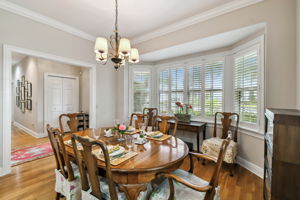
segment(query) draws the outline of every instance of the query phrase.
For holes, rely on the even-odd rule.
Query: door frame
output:
[[[90,120],[90,127],[95,129],[96,123],[96,63],[91,63],[85,62],[78,60],[64,57],[42,52],[24,48],[5,44],[3,44],[3,73],[2,77],[3,91],[2,101],[3,111],[2,115],[4,112],[6,117],[2,116],[2,126],[0,138],[0,144],[2,140],[2,148],[1,150],[2,154],[0,157],[0,163],[2,163],[2,166],[0,166],[0,176],[6,175],[11,172],[11,119],[12,111],[11,113],[12,99],[11,83],[12,77],[12,53],[20,53],[29,56],[37,57],[45,59],[63,63],[88,68],[90,77],[90,106],[89,110]]]
[[[75,76],[65,75],[63,74],[47,73],[48,72],[44,73],[44,107],[44,135],[46,132],[46,126],[48,122],[47,111],[48,113],[48,102],[47,97],[48,89],[48,85],[47,81],[49,76],[55,77],[66,78],[75,79],[76,83],[76,97],[77,95],[79,99],[78,100],[76,103],[76,108],[77,106],[78,111],[80,111],[79,108],[80,97],[79,88],[79,77]]]

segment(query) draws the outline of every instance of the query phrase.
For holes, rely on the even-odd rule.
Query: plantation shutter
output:
[[[193,108],[190,114],[191,114],[195,116],[200,116],[201,114],[201,101],[202,85],[201,72],[202,74],[201,66],[193,66],[188,69],[188,100],[189,104],[191,104]]]
[[[149,107],[150,105],[150,96],[151,76],[151,72],[147,71],[135,71],[133,74],[133,90],[134,94],[133,103],[133,112],[142,112],[145,107]]]
[[[205,64],[205,115],[206,117],[210,117],[214,116],[215,112],[222,112],[223,98],[223,76],[224,62],[222,61],[215,61],[213,62],[209,62]]]
[[[240,121],[250,123],[257,123],[258,105],[258,52],[257,50],[249,52],[234,59],[234,72],[235,76],[234,89],[234,111],[240,114]]]
[[[176,69],[172,69],[170,70],[171,78],[171,110],[174,114],[178,109],[175,103],[178,102],[184,103],[184,68],[178,68]]]
[[[162,113],[168,113],[169,109],[169,74],[169,70],[164,70],[159,73],[159,112]]]

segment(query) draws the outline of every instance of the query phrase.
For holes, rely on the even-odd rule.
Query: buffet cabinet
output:
[[[265,139],[264,166],[264,200],[291,200],[300,199],[300,111],[296,110],[282,109],[266,109],[265,118],[266,118]]]

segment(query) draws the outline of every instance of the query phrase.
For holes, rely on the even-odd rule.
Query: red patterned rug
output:
[[[11,162],[12,166],[18,165],[26,162],[41,158],[49,156],[53,154],[52,148],[50,142],[48,143],[46,143],[34,146],[24,148],[12,151],[11,154]]]

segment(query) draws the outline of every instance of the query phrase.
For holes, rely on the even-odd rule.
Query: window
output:
[[[191,114],[195,116],[200,116],[201,114],[202,109],[201,104],[202,103],[201,100],[202,94],[201,96],[202,90],[202,81],[201,76],[202,70],[201,65],[197,66],[193,66],[188,69],[188,77],[189,81],[188,90],[188,103],[192,105],[193,109]]]
[[[133,74],[133,112],[142,112],[145,107],[150,107],[151,91],[150,93],[151,83],[151,72],[149,71],[134,71]]]
[[[255,124],[257,123],[258,109],[258,50],[254,50],[243,54],[234,58],[234,72],[235,76],[234,87],[234,111],[240,114],[240,121]]]
[[[205,115],[206,117],[210,117],[214,116],[215,112],[221,112],[223,109],[222,104],[223,106],[223,68],[224,62],[222,61],[216,61],[214,62],[210,62],[205,64]]]
[[[163,70],[165,71],[161,71],[159,75],[159,109],[160,113],[168,113],[169,109],[169,70]]]
[[[214,116],[214,113],[218,111],[222,111],[223,101],[223,74],[224,62],[222,58],[222,61],[218,60],[194,65],[188,65],[188,67],[177,68],[173,68],[165,70],[159,71],[159,105],[160,113],[170,113],[168,112],[176,113],[177,109],[178,109],[174,102],[190,103],[193,108],[191,112],[192,116],[201,116],[210,117]],[[186,85],[187,91],[184,90]],[[187,73],[187,76],[184,74]]]

